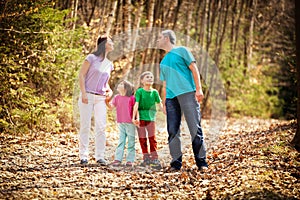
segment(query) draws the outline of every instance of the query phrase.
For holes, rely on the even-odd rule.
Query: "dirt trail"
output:
[[[209,170],[204,173],[197,170],[194,163],[189,135],[185,124],[183,122],[182,137],[184,154],[182,171],[174,173],[166,173],[165,168],[159,171],[141,167],[127,168],[100,167],[91,159],[88,165],[84,167],[79,164],[78,153],[78,141],[76,133],[69,132],[57,134],[45,133],[40,132],[32,135],[14,136],[3,133],[0,134],[0,199],[66,198],[79,199],[117,199],[121,198],[130,199],[172,199],[176,198],[183,199],[249,199],[253,198],[260,199],[300,199],[300,155],[288,144],[295,132],[295,123],[291,121],[267,120],[248,118],[241,119],[228,119],[224,128],[213,143],[206,136],[206,141],[209,145],[208,154]],[[158,127],[159,156],[164,166],[168,166],[170,159],[167,144],[167,135],[163,122]],[[107,139],[107,148],[106,157],[109,162],[113,161],[114,152],[118,139],[118,134],[113,122],[108,126]],[[209,132],[209,120],[203,120],[202,125],[205,133]],[[138,141],[136,141],[137,161],[141,161],[141,153]],[[90,155],[93,156],[93,142],[91,142]]]

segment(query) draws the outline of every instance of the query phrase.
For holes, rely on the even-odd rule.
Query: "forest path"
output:
[[[300,199],[300,155],[289,144],[296,131],[295,121],[266,120],[251,118],[242,118],[240,119],[227,119],[225,127],[220,133],[216,142],[212,143],[206,137],[206,142],[211,144],[207,154],[208,158],[209,168],[206,172],[199,172],[195,166],[191,148],[191,143],[184,124],[182,132],[183,146],[183,167],[181,171],[170,173],[166,171],[170,159],[167,144],[167,134],[163,124],[158,124],[158,139],[159,155],[164,168],[160,170],[156,170],[137,166],[133,168],[120,167],[116,168],[110,166],[104,167],[97,165],[94,159],[90,159],[89,165],[83,166],[79,165],[78,150],[78,138],[76,133],[68,132],[58,134],[42,133],[20,136],[16,136],[0,133],[0,199],[68,198],[77,199],[135,199],[139,198],[154,199],[250,199]],[[113,162],[114,151],[118,141],[118,134],[113,122],[108,126],[106,160]],[[136,141],[137,163],[141,161],[141,151],[138,141]],[[202,123],[204,133],[208,131],[209,121],[204,119]],[[94,144],[91,139],[90,157],[94,155]]]

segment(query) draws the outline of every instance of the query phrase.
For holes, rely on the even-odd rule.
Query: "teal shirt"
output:
[[[155,121],[156,117],[156,104],[161,102],[161,99],[157,90],[152,88],[150,91],[145,90],[142,88],[138,88],[135,94],[136,103],[137,102],[139,103],[139,107],[138,109],[140,117],[140,120],[151,121]]]
[[[160,81],[166,81],[166,98],[173,98],[182,94],[195,91],[196,89],[192,73],[189,67],[192,62],[195,62],[195,59],[190,51],[186,47],[181,46],[173,48],[170,52],[168,52],[162,60],[160,64]]]

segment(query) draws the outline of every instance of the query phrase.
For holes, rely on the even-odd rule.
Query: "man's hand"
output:
[[[202,90],[196,90],[195,97],[196,101],[200,102],[199,103],[204,99],[204,95]]]

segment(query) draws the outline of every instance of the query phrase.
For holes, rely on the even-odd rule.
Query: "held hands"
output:
[[[113,91],[111,89],[107,89],[106,92],[106,99],[110,100],[113,94]]]
[[[132,119],[133,124],[138,127],[139,127],[139,122],[140,124],[139,119]]]
[[[112,97],[113,93],[111,89],[107,89],[109,90],[106,90],[106,97],[105,102],[108,108],[112,108],[111,104],[110,106],[110,101]]]

